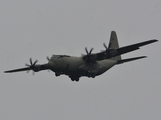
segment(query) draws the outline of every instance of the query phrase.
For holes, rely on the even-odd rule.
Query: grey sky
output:
[[[94,53],[104,49],[103,45],[104,41],[108,44],[111,30],[116,30],[118,37],[120,46],[123,46],[155,38],[160,40],[161,36],[161,1],[159,0],[100,0],[41,0],[16,0],[12,1],[1,0],[0,5],[0,47],[1,65],[0,69],[1,73],[0,86],[0,119],[4,120],[87,120],[144,120],[161,119],[161,74],[160,70],[161,66],[160,61],[161,41],[144,47],[139,50],[122,56],[124,58],[147,55],[147,59],[140,60],[118,66],[115,66],[104,74],[94,79],[85,78],[81,78],[79,82],[73,82],[66,76],[55,77],[54,73],[45,71],[37,73],[33,77],[31,70],[28,75],[24,72],[10,74],[4,74],[2,71],[22,67],[24,67],[25,63],[29,63],[29,58],[38,59],[40,64],[47,62],[46,57],[55,54],[66,54],[79,56],[85,52],[84,48],[87,47],[89,48],[94,47]]]

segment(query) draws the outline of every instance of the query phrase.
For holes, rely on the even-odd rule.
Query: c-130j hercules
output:
[[[111,32],[110,41],[108,47],[107,47],[105,43],[103,44],[105,48],[105,50],[97,53],[92,53],[93,49],[92,47],[89,52],[85,47],[86,55],[82,55],[81,57],[70,56],[66,55],[54,55],[49,59],[47,56],[48,62],[49,63],[38,65],[39,64],[35,64],[39,61],[32,62],[32,60],[30,57],[30,65],[28,64],[25,65],[28,67],[13,70],[5,71],[3,72],[8,73],[16,72],[33,70],[34,72],[38,72],[42,70],[48,70],[48,69],[54,72],[55,72],[55,76],[66,75],[73,81],[79,81],[79,78],[83,76],[90,77],[94,78],[95,77],[102,74],[108,70],[115,65],[121,64],[127,62],[147,57],[146,56],[136,57],[132,58],[124,59],[121,58],[121,55],[132,51],[137,50],[142,46],[153,43],[159,41],[154,39],[152,40],[150,40],[143,42],[119,48],[116,32],[114,31]]]

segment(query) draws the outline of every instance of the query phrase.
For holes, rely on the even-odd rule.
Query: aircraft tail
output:
[[[117,61],[117,64],[122,64],[123,63],[132,61],[144,58],[148,57],[146,56],[140,56],[142,57],[137,57],[131,58],[120,60]]]
[[[115,31],[111,31],[110,41],[109,44],[108,48],[111,49],[115,49],[119,48],[119,45],[116,32]],[[113,60],[121,60],[121,55],[118,55],[118,56],[111,58]]]

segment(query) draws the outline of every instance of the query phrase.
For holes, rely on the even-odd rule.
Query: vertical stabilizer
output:
[[[111,31],[110,41],[109,44],[108,48],[111,49],[115,49],[119,48],[119,46],[116,32],[115,31]],[[111,58],[113,60],[121,60],[121,55]]]

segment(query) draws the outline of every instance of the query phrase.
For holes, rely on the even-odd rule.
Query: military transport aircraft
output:
[[[147,57],[146,56],[136,57],[132,58],[124,59],[121,58],[121,55],[132,51],[137,50],[142,46],[153,43],[159,41],[155,39],[139,43],[123,47],[119,47],[116,32],[114,31],[111,32],[110,41],[108,47],[107,47],[105,43],[103,44],[105,48],[105,50],[97,53],[92,53],[93,49],[92,47],[89,52],[85,47],[86,55],[82,55],[81,57],[77,57],[66,55],[54,55],[49,59],[47,56],[48,62],[49,63],[38,65],[39,64],[35,64],[39,61],[32,62],[32,60],[30,57],[30,65],[28,64],[27,63],[25,68],[16,69],[3,72],[8,73],[16,72],[34,70],[32,71],[37,72],[43,70],[53,70],[51,71],[55,72],[55,76],[66,75],[73,81],[79,81],[79,78],[83,76],[90,77],[94,78],[95,77],[102,74],[108,70],[115,65],[121,64],[127,62]]]

